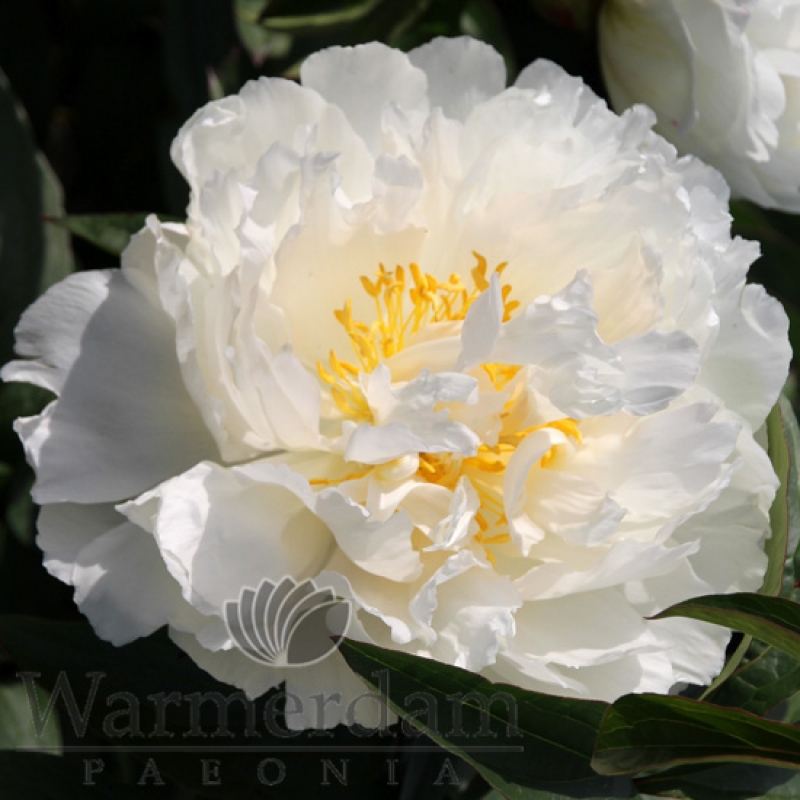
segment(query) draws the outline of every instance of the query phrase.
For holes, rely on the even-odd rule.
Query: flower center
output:
[[[449,454],[420,453],[417,476],[426,481],[454,489],[462,476],[467,477],[479,497],[480,507],[475,517],[479,530],[473,539],[483,546],[487,558],[493,565],[497,558],[488,546],[507,544],[511,542],[503,498],[503,476],[510,459],[520,442],[532,432],[548,427],[558,430],[578,443],[582,443],[582,436],[576,421],[569,417],[549,423],[502,435],[495,446],[480,445],[475,456],[460,457]],[[552,447],[540,460],[540,467],[547,468],[556,457],[556,448]]]
[[[467,287],[459,274],[453,272],[446,282],[439,282],[434,276],[422,272],[416,262],[408,266],[409,281],[405,269],[399,265],[392,272],[380,264],[375,281],[361,275],[362,287],[375,302],[376,318],[370,325],[353,319],[352,302],[349,298],[342,309],[333,313],[349,337],[358,364],[341,360],[331,350],[328,369],[320,362],[317,366],[320,377],[329,385],[333,400],[345,416],[373,423],[372,414],[358,382],[358,374],[372,372],[384,359],[389,358],[405,348],[411,337],[427,325],[464,320],[472,302],[490,286],[487,277],[487,259],[473,251],[477,264],[471,271],[472,287]],[[501,291],[503,306],[503,322],[508,321],[520,303],[509,299],[512,289],[511,284],[502,284]],[[493,270],[500,276],[508,263],[504,261]],[[487,365],[500,371],[517,368],[504,365]]]
[[[359,374],[372,372],[380,363],[403,350],[424,327],[438,323],[464,321],[471,304],[489,287],[487,259],[473,251],[477,263],[470,273],[472,286],[467,286],[461,276],[454,272],[446,282],[441,282],[412,263],[407,271],[399,265],[391,272],[382,263],[374,281],[362,275],[361,282],[365,292],[375,301],[376,318],[370,325],[353,318],[351,299],[347,300],[343,308],[333,313],[348,335],[355,357],[353,362],[340,360],[332,349],[327,367],[320,362],[317,366],[320,377],[328,385],[335,404],[345,417],[372,424],[374,418],[359,381]],[[493,565],[497,558],[489,547],[511,543],[503,498],[503,477],[510,459],[520,442],[531,433],[545,427],[557,429],[580,445],[582,438],[576,420],[566,418],[522,430],[508,430],[505,424],[515,400],[515,392],[500,413],[501,433],[496,444],[479,446],[474,457],[451,453],[419,453],[416,479],[454,489],[462,477],[468,478],[481,503],[475,519],[479,529],[473,539],[483,546],[487,558]],[[485,363],[481,365],[496,392],[505,390],[523,368],[517,365],[501,363]],[[501,284],[503,322],[507,322],[520,304],[511,298],[511,284]],[[366,476],[375,469],[370,467],[336,481],[316,479],[311,484],[330,484]],[[557,447],[552,447],[539,461],[541,467],[548,467],[556,457]],[[495,266],[493,272],[501,276],[508,262]],[[386,473],[386,464],[376,468]]]

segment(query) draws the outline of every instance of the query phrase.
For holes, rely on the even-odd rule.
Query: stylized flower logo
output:
[[[350,603],[335,597],[329,588],[317,589],[312,580],[296,581],[289,575],[276,584],[264,578],[256,589],[244,586],[238,599],[224,603],[225,620],[231,636],[243,653],[257,662],[274,667],[303,667],[320,661],[335,650],[341,637],[345,635],[350,617]]]

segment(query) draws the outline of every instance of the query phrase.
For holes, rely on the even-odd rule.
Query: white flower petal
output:
[[[622,6],[612,1],[604,11],[599,29],[603,70],[616,106],[624,108],[642,100],[648,90],[657,87],[663,120],[679,132],[687,131],[698,121],[695,96],[695,57],[697,48],[674,2],[650,3],[645,15],[626,14]],[[659,58],[653,58],[654,51]]]
[[[326,570],[321,571],[317,579],[318,586],[331,586],[338,596],[352,601],[357,614],[351,620],[349,631],[353,638],[371,640],[389,647],[408,644],[418,635],[417,626],[409,616],[407,594],[410,584],[399,584],[400,591],[386,593],[383,579],[358,568],[353,568],[342,552],[334,555]]]
[[[468,311],[461,331],[462,351],[456,366],[457,371],[466,371],[483,362],[489,362],[500,334],[503,311],[503,305],[498,277],[495,272],[491,279],[489,288],[485,291],[473,302]]]
[[[592,548],[605,543],[619,531],[620,523],[625,515],[625,511],[612,496],[611,492],[602,490],[599,486],[564,469],[543,469],[530,475],[526,511],[540,529],[557,535],[567,542]]]
[[[777,487],[777,480],[767,455],[748,431],[742,430],[737,441],[737,450],[742,456],[729,484],[706,509],[686,520],[675,532],[675,540],[682,542],[699,542],[698,552],[689,559],[693,572],[709,589],[691,594],[714,593],[726,593],[734,591],[758,591],[767,565],[763,542],[769,528],[769,512]],[[663,597],[665,587],[654,592],[654,597]]]
[[[433,543],[425,548],[428,553],[437,550],[449,550],[457,548],[466,538],[475,526],[474,518],[480,506],[480,499],[467,477],[462,477],[453,491],[448,513],[442,516],[435,526],[428,534]]]
[[[601,368],[614,374],[619,372],[619,357],[601,341],[596,331],[597,317],[591,306],[592,295],[590,282],[586,273],[581,273],[563,290],[552,297],[541,297],[503,326],[492,359],[514,364],[530,364],[545,368],[536,374],[535,386],[567,415],[580,417],[590,414],[611,414],[620,408],[622,398],[615,380],[607,381],[597,372]],[[573,376],[572,380],[564,380],[567,372]]]
[[[669,651],[674,683],[683,682],[702,686],[707,685],[720,673],[725,661],[725,649],[730,638],[730,632],[725,628],[692,620],[674,618],[667,620],[655,620],[650,623],[651,628],[659,638],[672,641]]]
[[[44,554],[43,563],[48,572],[66,583],[73,584],[73,570],[79,553],[94,540],[117,527],[126,520],[117,512],[112,504],[88,505],[65,503],[45,505],[40,511],[37,520],[37,535],[36,542]]]
[[[174,353],[174,334],[162,313],[148,304],[120,273],[106,272],[78,276],[65,289],[82,282],[88,291],[82,295],[94,310],[81,332],[80,327],[69,327],[69,335],[81,335],[78,354],[63,384],[59,400],[38,417],[19,422],[17,427],[25,443],[27,456],[38,472],[33,494],[38,503],[73,501],[91,503],[119,500],[142,491],[214,453],[215,448],[185,390]],[[65,331],[58,325],[50,330],[42,319],[42,336],[58,341]],[[51,290],[54,301],[64,292],[61,283]],[[75,470],[76,458],[80,460],[81,469]]]
[[[185,599],[204,614],[220,614],[225,602],[238,599],[240,591],[245,586],[256,587],[264,577],[276,583],[288,575],[298,578],[312,577],[325,562],[331,539],[327,526],[312,513],[314,500],[306,479],[284,465],[265,462],[243,467],[223,468],[207,461],[119,508],[133,521],[153,532],[168,569],[180,586]],[[227,553],[224,559],[218,558],[221,551]]]
[[[520,598],[508,579],[494,574],[469,551],[464,550],[448,558],[429,580],[424,583],[409,604],[410,615],[424,628],[432,655],[449,663],[476,671],[494,662],[502,640],[514,632],[514,610],[520,606]]]
[[[530,515],[527,508],[528,494],[527,483],[534,465],[554,446],[566,442],[565,434],[550,427],[534,432],[525,438],[515,450],[505,471],[503,491],[505,514],[508,520],[509,532],[523,555],[527,555],[532,545],[544,538],[545,532]]]
[[[97,634],[117,645],[124,644],[142,636],[146,636],[165,624],[182,604],[179,586],[167,572],[158,547],[151,534],[128,522],[123,524],[88,543],[77,555],[71,581],[76,586],[75,601],[79,608],[89,618]]]
[[[405,227],[422,192],[424,179],[419,169],[406,156],[394,157],[382,153],[375,162],[372,206],[374,210],[372,217],[372,223],[376,231],[380,233],[394,232]]]
[[[439,569],[419,589],[408,607],[411,617],[418,623],[426,628],[429,641],[434,641],[437,633],[430,626],[433,616],[438,604],[437,595],[439,585],[444,583],[463,573],[477,567],[482,569],[483,566],[471,552],[464,550],[456,554],[448,557]]]
[[[391,384],[391,373],[383,363],[363,379],[364,394],[378,424],[363,424],[355,428],[347,439],[345,459],[368,464],[377,464],[392,461],[403,456],[424,452],[441,452],[474,453],[479,442],[475,434],[463,424],[449,420],[448,412],[434,410],[439,403],[471,403],[475,401],[477,384],[474,378],[456,373],[431,374],[426,371],[413,381],[397,387]]]
[[[721,321],[720,331],[709,357],[704,364],[698,380],[725,400],[727,406],[741,414],[750,424],[753,429],[759,427],[779,395],[791,356],[791,349],[788,342],[788,320],[782,307],[759,286],[750,285],[743,288],[739,301],[735,304],[732,297],[720,314]],[[765,348],[767,341],[773,344]]]
[[[664,409],[669,403],[693,384],[699,368],[699,354],[697,345],[689,336],[677,331],[670,332],[652,331],[642,335],[623,340],[615,345],[614,349],[621,361],[622,378],[620,388],[624,398],[623,410],[635,415],[643,415]]]
[[[265,427],[271,440],[270,444],[280,448],[290,449],[312,447],[319,444],[320,398],[318,385],[296,358],[289,347],[284,347],[272,356],[260,346],[259,370],[241,371],[237,363],[234,367],[240,385],[245,385],[251,375],[256,374],[250,382],[259,395],[260,405],[265,417]]]
[[[613,490],[615,501],[627,511],[625,525],[648,520],[676,521],[681,512],[708,502],[720,493],[730,479],[731,470],[726,461],[734,449],[739,429],[734,422],[712,422],[716,409],[710,403],[697,403],[643,418],[621,437],[610,437],[604,448],[582,448],[573,461],[572,470],[601,487],[606,486]],[[583,435],[590,435],[591,427],[587,425]]]
[[[627,692],[626,686],[634,693],[651,692],[662,694],[670,691],[664,687],[674,688],[678,682],[670,657],[666,651],[633,653],[609,662],[584,667],[580,670],[581,682],[581,689],[578,693],[563,692],[569,696],[595,698],[610,702]],[[561,668],[562,673],[572,674],[574,670]]]
[[[505,88],[506,76],[505,64],[499,53],[483,42],[467,37],[450,39],[439,38],[409,52],[409,61],[424,72],[428,82],[428,95],[431,107],[440,107],[448,117],[463,121],[477,104],[491,98]]]
[[[368,152],[339,108],[326,104],[317,93],[292,81],[261,79],[245,84],[239,96],[230,96],[217,103],[210,103],[199,110],[183,125],[172,145],[171,154],[173,161],[196,192],[215,174],[252,169],[264,153],[276,142],[292,150],[303,151],[306,137],[313,128],[319,150],[341,152],[347,188],[357,194],[369,185],[356,180],[368,162]]]
[[[411,538],[413,527],[407,515],[402,511],[394,514],[385,521],[372,520],[367,511],[336,489],[324,489],[318,497],[315,508],[316,513],[329,527],[342,551],[357,565],[368,572],[398,581],[411,581],[420,574],[422,567],[419,556],[412,547]]]
[[[328,729],[340,724],[351,726],[355,724],[367,728],[385,727],[396,721],[397,716],[385,706],[379,695],[369,689],[362,679],[349,668],[341,654],[335,651],[322,662],[286,672],[286,693],[295,696],[286,703],[286,721],[288,729],[301,730],[309,728]]]
[[[485,569],[473,569],[457,575],[437,586],[433,625],[437,633],[437,640],[430,653],[438,659],[474,671],[478,671],[495,662],[498,653],[516,632],[515,613],[522,603],[516,590],[508,579]]]
[[[800,108],[792,98],[798,67],[797,10],[792,0],[714,0],[700,3],[681,0],[630,2],[611,0],[602,9],[599,24],[601,62],[609,94],[617,110],[642,102],[653,108],[659,119],[655,129],[683,152],[695,154],[721,171],[735,195],[763,205],[796,212],[800,207],[800,165],[796,137]]]
[[[278,686],[285,678],[285,670],[269,667],[246,656],[242,651],[235,649],[217,650],[213,651],[200,644],[192,633],[170,628],[170,638],[182,649],[203,669],[219,681],[241,688],[249,699],[255,698]]]
[[[0,373],[1,380],[33,383],[56,393],[60,393],[68,373],[81,353],[81,340],[92,317],[107,296],[108,274],[97,271],[72,275],[51,288],[26,310],[15,330],[15,351],[31,361],[15,361],[5,365]]]
[[[669,573],[681,562],[700,548],[695,541],[679,546],[665,547],[657,543],[629,541],[618,541],[610,546],[606,552],[598,553],[599,558],[592,566],[584,570],[577,569],[566,560],[559,562],[553,561],[536,566],[515,581],[514,585],[526,600],[539,600],[598,590]]]
[[[614,661],[622,654],[655,650],[659,643],[644,621],[630,609],[619,594],[610,590],[559,598],[535,604],[525,604],[522,612],[527,634],[519,637],[519,645],[527,648],[527,653],[548,657],[556,663],[574,667]]]
[[[391,103],[404,109],[428,112],[425,96],[427,82],[424,72],[411,65],[406,56],[379,43],[374,42],[353,47],[335,47],[313,54],[305,60],[301,68],[301,80],[304,86],[314,89],[330,102],[340,107],[373,153],[380,152],[381,120],[384,108]]]

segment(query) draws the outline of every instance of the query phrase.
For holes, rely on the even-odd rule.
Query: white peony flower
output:
[[[694,159],[676,160],[673,149],[649,130],[654,118],[641,106],[618,118],[580,82],[546,61],[533,64],[506,90],[502,58],[487,45],[465,38],[435,41],[406,55],[379,44],[325,50],[304,62],[302,84],[264,78],[198,111],[178,133],[171,154],[192,189],[186,225],[149,220],[124,253],[121,270],[76,274],[50,290],[27,311],[17,329],[19,360],[5,367],[3,378],[45,385],[59,396],[41,415],[16,423],[37,476],[34,495],[42,507],[38,538],[48,570],[76,588],[76,600],[99,634],[118,645],[168,624],[172,639],[214,676],[257,695],[283,681],[299,700],[288,714],[293,727],[339,723],[348,701],[365,691],[338,651],[308,668],[269,668],[237,650],[224,624],[224,604],[265,580],[313,580],[352,601],[351,637],[439,660],[536,691],[610,700],[630,691],[668,692],[678,682],[706,683],[722,667],[727,632],[686,618],[648,621],[647,616],[692,595],[758,589],[765,569],[763,546],[777,478],[754,434],[777,398],[788,368],[787,320],[779,304],[744,279],[758,245],[730,238],[726,186],[716,173]],[[320,720],[313,695],[338,693]],[[375,723],[362,703],[358,720]]]
[[[614,107],[620,111],[636,103],[647,103],[657,114],[656,130],[683,152],[695,154],[722,172],[736,197],[749,199],[765,207],[800,213],[800,2],[796,0],[607,0],[601,11],[599,27],[601,60],[606,85]]]

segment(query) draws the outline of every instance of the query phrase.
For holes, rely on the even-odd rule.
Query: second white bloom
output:
[[[654,109],[659,119],[656,129],[684,153],[692,153],[721,170],[735,195],[766,207],[800,212],[800,3],[789,0],[607,0],[600,16],[600,50],[606,86],[618,111],[640,102]]]

